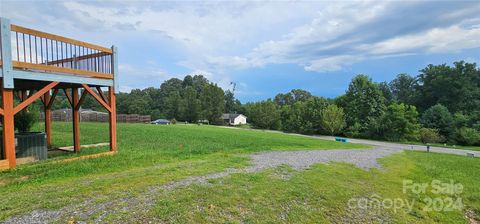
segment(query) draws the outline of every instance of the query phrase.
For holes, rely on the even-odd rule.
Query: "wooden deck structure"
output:
[[[79,153],[80,147],[80,124],[79,110],[87,94],[91,94],[109,113],[110,152],[116,152],[116,111],[115,94],[118,89],[117,78],[118,74],[117,51],[115,46],[108,48],[40,31],[11,24],[7,18],[0,18],[0,75],[1,79],[0,88],[2,102],[0,110],[0,114],[3,118],[3,136],[4,160],[0,160],[0,168],[15,168],[17,163],[15,152],[15,140],[14,115],[24,109],[36,100],[42,100],[45,117],[45,130],[47,138],[47,144],[51,146],[51,108],[58,91],[64,91],[72,107],[74,151]],[[14,105],[14,97],[15,93],[21,101]]]

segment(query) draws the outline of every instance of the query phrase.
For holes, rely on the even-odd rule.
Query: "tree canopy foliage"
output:
[[[180,121],[197,122],[200,120],[207,120],[211,123],[218,124],[222,124],[221,116],[227,107],[229,110],[238,105],[239,101],[234,99],[233,95],[230,91],[225,92],[215,84],[208,81],[204,76],[200,75],[192,76],[188,75],[182,80],[175,78],[170,79],[161,84],[159,88],[150,87],[142,90],[138,89],[134,89],[129,93],[120,93],[117,97],[117,105],[118,113],[135,114],[150,114],[153,119],[161,118],[170,119],[175,119]],[[232,102],[226,102],[227,99]]]
[[[449,142],[461,144],[480,144],[480,70],[475,63],[466,63],[460,60],[451,66],[444,64],[427,66],[416,76],[401,73],[389,82],[375,83],[369,76],[362,74],[354,76],[344,94],[332,99],[315,96],[306,90],[294,89],[286,93],[279,93],[272,99],[242,104],[235,97],[233,91],[222,89],[201,75],[187,76],[182,80],[175,78],[167,80],[157,88],[137,89],[127,93],[122,93],[117,96],[117,107],[119,113],[151,114],[153,118],[175,119],[181,121],[196,122],[200,120],[206,120],[216,124],[223,123],[220,119],[222,113],[244,113],[254,128],[272,129],[298,133],[340,135],[396,141],[430,141]],[[86,105],[92,103],[87,98]]]

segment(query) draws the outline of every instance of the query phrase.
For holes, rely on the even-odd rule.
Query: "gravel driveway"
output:
[[[372,140],[356,139],[350,139],[349,137],[349,142],[354,143],[366,144],[371,146],[383,148],[391,150],[407,150],[422,151],[426,151],[426,146],[424,145],[405,144],[386,142],[376,141]],[[457,149],[441,147],[432,146],[430,148],[430,152],[447,154],[462,155],[467,155],[468,152],[476,157],[480,157],[480,151]],[[334,137],[328,136],[312,136],[312,137],[321,139],[326,140],[334,140]]]
[[[381,168],[377,161],[377,159],[405,150],[426,151],[425,146],[414,146],[365,140],[360,140],[352,139],[351,143],[360,143],[375,146],[375,149],[355,150],[317,150],[295,151],[273,151],[250,154],[252,165],[243,169],[228,169],[222,172],[210,174],[203,176],[196,176],[190,177],[164,185],[151,187],[147,192],[140,196],[132,197],[128,197],[101,204],[95,204],[94,202],[88,201],[80,205],[70,206],[55,211],[49,210],[35,210],[29,214],[9,218],[3,223],[48,223],[60,220],[64,220],[72,215],[81,219],[89,219],[95,214],[95,218],[94,222],[99,223],[103,222],[104,217],[116,213],[136,211],[147,211],[156,203],[153,199],[158,192],[162,190],[171,190],[179,186],[185,186],[196,183],[205,183],[209,180],[225,177],[233,173],[249,173],[256,172],[286,164],[295,169],[305,169],[312,165],[317,163],[340,162],[350,163],[364,169],[377,168]],[[464,155],[468,152],[480,157],[477,151],[460,150],[436,147],[432,147],[431,152]],[[319,138],[333,141],[333,137],[318,136],[314,138]]]

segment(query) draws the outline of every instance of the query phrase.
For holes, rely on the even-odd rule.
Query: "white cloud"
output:
[[[466,29],[462,29],[456,26],[445,28],[435,28],[418,34],[401,36],[390,39],[370,45],[364,45],[359,47],[360,50],[366,50],[372,54],[379,55],[397,53],[409,53],[421,51],[431,53],[439,53],[452,52],[465,49],[480,47],[480,28]]]
[[[252,68],[276,64],[296,64],[308,71],[325,72],[339,70],[359,62],[375,58],[431,53],[447,53],[480,47],[480,5],[473,2],[364,1],[304,2],[168,2],[118,1],[105,3],[88,1],[52,1],[47,4],[34,1],[28,4],[11,1],[0,9],[2,14],[28,24],[39,24],[47,29],[64,29],[80,38],[87,35],[96,37],[100,42],[117,38],[129,39],[129,45],[122,46],[121,52],[126,52],[127,58],[129,53],[137,51],[135,43],[147,40],[172,47],[180,56],[176,55],[175,65],[187,68],[192,71],[200,71],[213,81],[228,85],[231,80],[229,73],[233,70]],[[121,76],[127,82],[137,83],[146,80],[150,83],[178,76],[158,67],[151,55],[166,54],[160,49],[152,46],[150,54],[145,63],[131,62],[122,65],[121,74],[134,75],[142,80]],[[78,32],[81,28],[84,32]]]
[[[128,93],[130,93],[134,88],[135,90],[135,88],[128,86],[124,85],[120,85],[119,88],[119,92]]]
[[[341,69],[345,66],[347,66],[359,61],[362,60],[361,56],[345,55],[339,55],[339,56],[323,58],[324,59],[318,59],[310,61],[307,65],[303,66],[306,71],[322,71],[320,72],[336,71]]]
[[[402,13],[395,10],[397,2],[384,2],[372,4],[363,2],[343,2],[338,5],[333,5],[321,11],[319,16],[313,19],[311,23],[299,27],[295,29],[280,40],[263,42],[243,59],[252,67],[268,64],[279,64],[290,63],[302,65],[305,70],[322,72],[339,70],[353,64],[364,60],[387,57],[429,53],[446,53],[480,47],[480,30],[475,22],[480,23],[480,9],[479,5],[467,10],[453,10],[452,14],[447,7],[432,13],[452,20],[455,25],[447,26],[443,24],[437,24],[419,29],[417,23],[424,23],[428,21],[416,21],[415,15],[411,19],[407,13],[402,17],[391,19],[388,14]],[[477,12],[474,19],[465,15]],[[398,29],[387,28],[389,26],[398,26]],[[466,23],[470,26],[459,26]],[[403,30],[402,25],[409,29]],[[377,24],[381,26],[371,28]],[[392,32],[399,32],[394,36]],[[241,68],[246,67],[243,63]],[[413,3],[412,7],[417,7]],[[427,18],[433,20],[436,18]]]

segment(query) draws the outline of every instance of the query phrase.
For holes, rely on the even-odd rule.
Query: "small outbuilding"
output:
[[[227,113],[222,115],[222,118],[225,124],[232,125],[238,125],[247,124],[247,118],[245,115],[241,114],[229,113]]]

